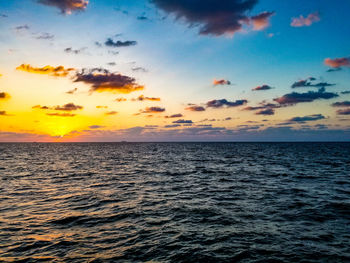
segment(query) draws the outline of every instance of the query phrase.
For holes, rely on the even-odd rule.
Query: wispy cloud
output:
[[[137,45],[137,42],[135,41],[114,41],[110,38],[108,38],[105,43],[106,46],[111,47],[126,47],[133,46]]]
[[[205,108],[203,106],[195,105],[189,105],[189,106],[185,108],[185,110],[192,111],[196,111],[198,112],[205,111]]]
[[[223,79],[219,79],[219,80],[214,79],[213,81],[213,85],[215,86],[222,85],[231,85],[231,81]]]
[[[161,101],[161,99],[157,97],[145,97],[144,95],[140,95],[139,97],[132,99],[132,101]]]
[[[258,86],[252,89],[254,91],[261,91],[273,89],[271,86],[264,84],[265,85]]]
[[[250,19],[250,20],[253,25],[253,30],[258,31],[262,30],[270,26],[270,22],[269,21],[270,17],[274,15],[276,13],[274,12],[269,12],[265,11],[255,16],[252,16]]]
[[[206,105],[207,107],[212,108],[221,108],[225,106],[228,107],[236,107],[244,105],[248,102],[247,100],[243,100],[229,101],[225,99],[222,99],[218,100],[212,100],[207,102]]]
[[[304,123],[307,122],[312,121],[316,121],[320,120],[325,119],[325,118],[326,117],[321,114],[315,114],[313,115],[309,115],[301,117],[294,117],[288,120],[290,122]]]
[[[306,17],[305,17],[302,15],[296,18],[292,18],[291,26],[294,27],[298,27],[311,26],[312,24],[320,21],[320,16],[318,12],[315,12],[310,14]]]
[[[336,68],[337,69],[341,67],[350,67],[350,57],[344,57],[340,58],[334,58],[336,59],[327,58],[324,60],[324,64],[332,68]]]
[[[165,112],[165,108],[157,107],[158,106],[155,106],[151,107],[147,107],[143,110],[141,110],[141,113],[160,113]]]

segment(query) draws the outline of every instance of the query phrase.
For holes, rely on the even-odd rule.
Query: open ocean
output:
[[[350,143],[69,143],[65,144],[25,143],[10,144],[2,143],[0,149],[0,262],[245,262],[350,262]]]

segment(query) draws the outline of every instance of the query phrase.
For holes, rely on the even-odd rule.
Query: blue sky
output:
[[[8,1],[0,0],[0,51],[3,55],[0,61],[0,92],[11,94],[0,103],[3,123],[0,127],[4,141],[19,138],[31,139],[31,135],[40,136],[47,140],[64,137],[68,140],[119,140],[121,131],[150,124],[157,127],[156,132],[163,135],[162,140],[186,140],[182,133],[190,126],[180,125],[173,128],[173,134],[169,137],[164,132],[165,126],[171,125],[173,120],[164,118],[173,113],[181,113],[184,119],[192,121],[191,128],[207,125],[224,128],[227,134],[213,130],[191,135],[191,140],[239,140],[240,126],[252,123],[259,126],[257,135],[252,133],[252,138],[263,140],[272,137],[266,135],[271,128],[279,129],[280,123],[289,123],[287,129],[293,131],[284,140],[302,138],[303,130],[308,129],[315,139],[332,140],[335,131],[349,141],[350,118],[345,108],[332,107],[332,103],[350,101],[350,95],[340,93],[349,90],[350,42],[348,11],[350,7],[350,2],[343,0],[278,1],[266,0],[222,0],[223,11],[218,9],[217,1],[209,0],[202,1],[140,0],[135,1],[117,0],[42,0]],[[82,69],[105,68],[111,73],[131,77],[146,88],[140,93],[118,94],[118,88],[108,90],[114,92],[89,92],[87,80],[76,83],[71,72],[68,78],[41,76],[15,70],[23,63],[38,69],[48,65],[70,67],[78,71]],[[244,107],[276,102],[274,100],[292,92],[305,93],[310,91],[317,92],[321,86],[311,86],[318,83],[329,83],[337,85],[325,87],[326,91],[337,95],[330,98],[318,98],[309,102],[275,105],[273,114],[258,114],[254,111],[247,111]],[[49,118],[46,112],[34,113],[31,106],[48,104],[63,105],[74,101],[85,109],[79,114],[74,114],[77,121]],[[208,21],[230,22],[240,15],[241,30],[222,32],[217,24],[210,34],[199,34]],[[222,99],[230,101],[247,100],[243,107],[231,106],[224,104],[217,108],[206,106],[208,101]],[[113,120],[92,111],[99,103],[118,113]],[[161,116],[154,111],[154,116],[134,115],[144,108],[153,106],[165,109]],[[105,46],[108,37],[115,41],[137,41],[136,45],[120,47]],[[309,24],[296,27],[291,25],[292,20],[301,16],[306,19],[310,16],[317,17]],[[136,103],[131,100],[141,94],[147,97],[158,97],[160,101]],[[314,77],[311,85],[291,90],[292,83]],[[321,114],[324,118],[299,122],[290,122],[295,117],[311,116]],[[274,11],[265,19],[259,21],[260,29],[254,30],[254,16]],[[56,120],[57,129],[63,132],[55,134],[42,128],[47,120],[53,127]],[[199,112],[187,111],[188,104],[195,104],[207,110]],[[250,2],[252,8],[237,12],[238,6],[242,3]],[[140,132],[140,140],[155,140],[148,132]],[[231,85],[213,85],[214,79],[230,81]],[[127,101],[117,106],[113,99],[124,96]],[[267,84],[272,89],[257,91],[251,89]],[[94,125],[101,126],[97,135],[87,127]],[[68,10],[76,3],[85,3],[84,8]],[[66,90],[76,89],[80,92],[71,96],[64,94]],[[27,122],[24,127],[20,125],[22,118],[32,118],[32,123]],[[252,124],[241,134],[256,131]],[[326,65],[325,58],[329,58],[335,63]],[[219,13],[215,16],[210,13],[211,8]],[[230,13],[227,20],[222,19],[225,13]],[[67,47],[78,54],[66,52]],[[231,131],[237,131],[238,136],[232,136]],[[326,131],[319,131],[320,124]],[[229,116],[232,120],[223,122]],[[71,126],[72,122],[82,124]],[[48,91],[47,85],[54,87]],[[136,141],[137,136],[129,136]],[[330,68],[337,71],[327,72]],[[28,88],[22,85],[28,82]],[[42,127],[36,127],[40,121]],[[210,122],[204,120],[217,119]],[[294,135],[299,131],[301,135]]]

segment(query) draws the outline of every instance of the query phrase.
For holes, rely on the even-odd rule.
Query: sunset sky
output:
[[[0,141],[39,141],[55,142],[86,141],[317,141],[350,141],[350,22],[349,18],[350,0],[277,1],[273,0],[39,0],[0,0]]]

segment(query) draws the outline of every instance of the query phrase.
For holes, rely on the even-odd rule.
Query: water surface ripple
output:
[[[29,144],[0,144],[0,262],[250,262],[350,262],[350,144],[346,143],[115,143]]]

